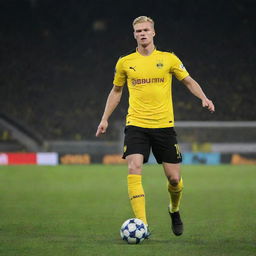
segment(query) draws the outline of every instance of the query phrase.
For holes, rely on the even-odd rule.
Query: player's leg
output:
[[[180,165],[178,162],[177,164],[167,163],[163,162],[164,171],[168,181],[168,190],[170,194],[170,202],[169,209],[171,213],[180,211],[179,210],[179,208],[182,195],[183,185],[183,181],[180,174]]]
[[[134,214],[136,218],[140,219],[146,224],[147,228],[147,233],[145,238],[147,239],[150,237],[151,233],[148,226],[146,215],[145,195],[142,183],[142,167],[144,160],[144,156],[140,154],[131,154],[126,157],[126,158],[128,162],[128,175],[127,179],[128,183],[128,191],[129,197]]]
[[[175,235],[181,235],[183,231],[183,224],[180,218],[179,209],[182,194],[183,184],[182,179],[180,173],[180,163],[182,162],[182,158],[176,138],[176,134],[173,128],[163,128],[152,131],[152,138],[153,142],[152,149],[153,153],[158,163],[162,163],[164,168],[165,174],[168,180],[168,189],[170,196],[169,213],[172,219],[172,229]]]
[[[172,222],[172,230],[175,235],[180,236],[183,232],[183,224],[180,215],[179,208],[181,200],[183,187],[183,183],[182,179],[180,175],[180,164],[165,163],[164,161],[163,165],[166,176],[168,180],[168,189],[170,196],[169,212]]]
[[[127,179],[128,185],[128,193],[131,204],[134,214],[136,218],[140,219],[147,225],[146,213],[145,204],[145,195],[142,183],[142,171],[143,159],[144,159],[143,155],[139,154],[131,154],[133,155],[128,155],[126,158],[128,162],[128,175]]]
[[[147,225],[146,211],[145,206],[145,195],[142,183],[142,167],[144,162],[147,162],[149,155],[150,149],[150,145],[148,136],[146,130],[143,128],[132,126],[128,126],[125,130],[124,153],[123,157],[128,161],[128,175],[127,179],[128,183],[128,192],[131,204],[135,217],[140,219]]]

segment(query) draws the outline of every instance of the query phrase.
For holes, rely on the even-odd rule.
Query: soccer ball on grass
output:
[[[121,238],[129,244],[138,244],[142,242],[146,238],[147,232],[147,227],[140,219],[134,218],[133,218],[126,220],[122,225],[120,231]]]

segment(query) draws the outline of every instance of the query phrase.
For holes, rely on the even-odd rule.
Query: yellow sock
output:
[[[170,203],[169,208],[171,213],[179,211],[179,208],[182,195],[183,186],[183,182],[182,178],[181,178],[177,186],[174,186],[169,183],[168,186],[168,190],[170,194]]]
[[[127,178],[128,182],[128,193],[133,211],[136,218],[140,219],[147,225],[146,213],[145,206],[145,197],[144,190],[142,184],[142,179],[141,175],[133,175],[129,174]]]

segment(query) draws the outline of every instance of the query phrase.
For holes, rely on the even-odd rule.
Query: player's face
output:
[[[153,39],[155,35],[155,32],[153,27],[151,23],[149,22],[144,22],[142,23],[138,23],[134,25],[134,36],[138,44],[144,47],[148,46],[149,44],[153,43]]]

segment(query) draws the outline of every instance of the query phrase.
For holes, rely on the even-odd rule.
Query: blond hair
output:
[[[140,16],[136,18],[135,18],[132,24],[133,26],[139,23],[148,22],[150,22],[151,23],[153,28],[154,28],[154,22],[152,18],[145,16]]]

